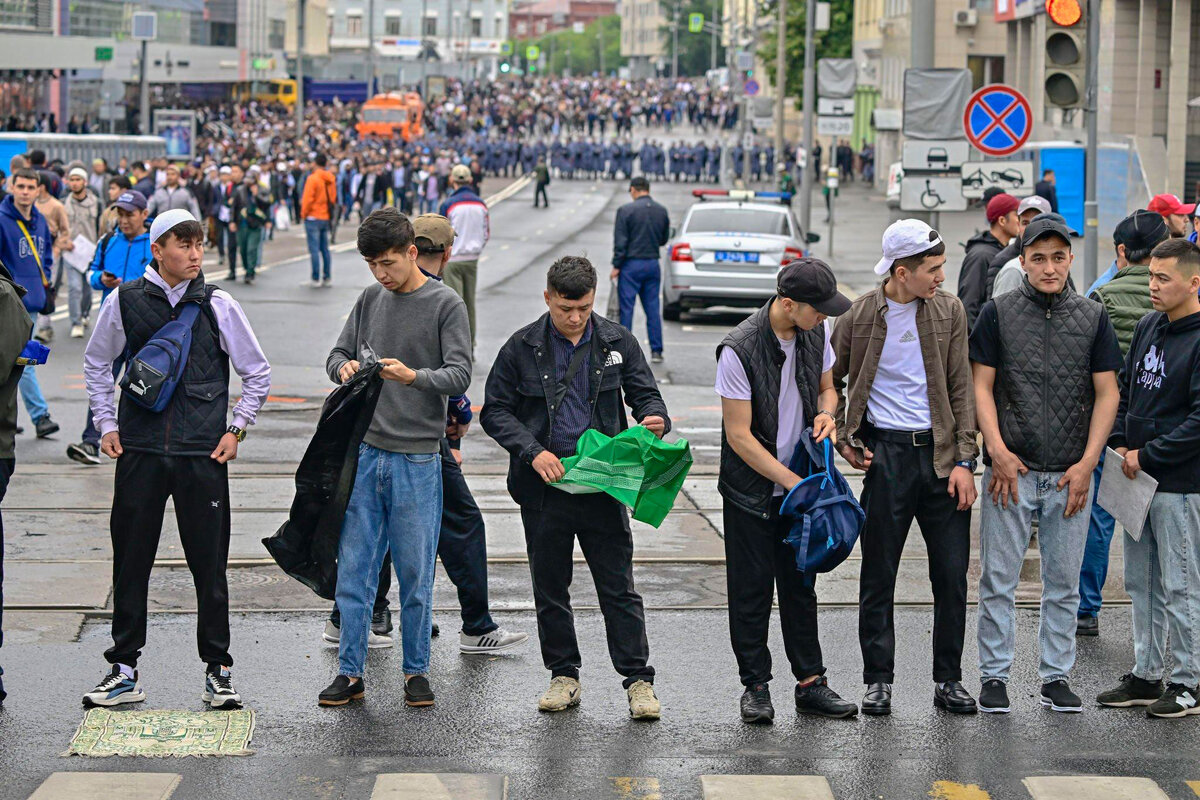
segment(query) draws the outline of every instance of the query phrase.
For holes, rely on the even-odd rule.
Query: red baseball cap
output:
[[[994,195],[989,201],[986,207],[986,218],[989,223],[995,222],[998,219],[1018,209],[1020,202],[1017,198],[1012,195],[1005,193]]]
[[[1147,210],[1166,216],[1175,214],[1189,216],[1193,214],[1197,204],[1185,204],[1176,196],[1172,194],[1161,194],[1153,197],[1147,206]]]

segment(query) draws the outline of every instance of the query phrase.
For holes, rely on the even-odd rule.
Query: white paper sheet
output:
[[[1135,541],[1139,541],[1151,502],[1157,489],[1158,482],[1143,470],[1139,471],[1133,480],[1128,479],[1121,470],[1125,459],[1111,448],[1107,448],[1099,489],[1098,502],[1129,534]]]
[[[62,257],[69,266],[82,274],[87,274],[88,270],[96,249],[96,245],[80,234],[73,239],[74,250],[62,252]]]

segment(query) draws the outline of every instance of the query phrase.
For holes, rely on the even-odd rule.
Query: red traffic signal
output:
[[[1079,0],[1046,0],[1046,12],[1052,21],[1059,26],[1069,27],[1078,23],[1082,17],[1082,9]]]

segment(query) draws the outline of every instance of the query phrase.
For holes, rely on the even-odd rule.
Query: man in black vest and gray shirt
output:
[[[1093,474],[1113,425],[1119,401],[1117,373],[1123,363],[1115,334],[1103,305],[1074,293],[1067,283],[1073,257],[1068,228],[1054,219],[1038,218],[1023,233],[1021,261],[1026,275],[1020,289],[997,296],[983,306],[969,342],[978,418],[985,445],[984,499],[982,503],[978,641],[981,681],[980,709],[994,714],[1010,711],[1007,686],[1015,645],[1015,596],[1033,519],[1037,514],[1042,586],[1039,630],[1041,704],[1058,712],[1080,712],[1083,706],[1067,682],[1075,659],[1076,614],[1079,604],[1079,578],[1088,530]]]
[[[226,570],[230,533],[228,462],[237,457],[238,447],[269,393],[270,367],[241,307],[229,294],[205,283],[201,268],[204,235],[200,224],[185,209],[160,213],[150,231],[152,259],[141,278],[126,282],[106,299],[85,352],[84,375],[103,454],[117,461],[111,523],[113,550],[113,646],[104,653],[111,670],[84,698],[84,705],[111,706],[145,700],[135,665],[146,640],[148,583],[159,541],[166,500],[173,499],[179,535],[197,589],[197,636],[200,659],[207,665],[202,697],[214,708],[236,707],[242,701],[232,685]],[[167,323],[178,318],[189,303],[200,305],[182,378],[164,411],[154,412],[132,402],[126,392],[115,407],[112,364],[122,353],[136,354]],[[242,395],[233,411],[233,425],[226,427],[231,364],[242,380]]]
[[[777,295],[729,334],[717,349],[716,391],[722,398],[722,449],[718,487],[723,499],[730,635],[744,689],[740,715],[746,723],[770,723],[775,715],[768,687],[771,677],[771,655],[767,645],[773,595],[777,589],[785,651],[796,680],[795,701],[798,712],[836,718],[855,716],[858,707],[837,695],[827,682],[818,635],[816,585],[797,570],[795,550],[784,541],[794,520],[779,513],[784,496],[801,480],[788,466],[808,427],[818,442],[836,438],[835,410],[837,401],[831,371],[834,361],[826,318],[846,312],[851,302],[839,293],[831,268],[817,259],[805,258],[790,263],[778,274]]]

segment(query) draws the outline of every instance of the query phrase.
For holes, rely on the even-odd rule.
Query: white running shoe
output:
[[[231,672],[228,667],[222,666],[215,672],[206,670],[205,685],[201,698],[214,709],[229,708],[238,708],[242,705],[240,696],[233,686],[231,679]]]
[[[122,704],[141,702],[145,700],[146,696],[138,681],[138,673],[135,669],[134,678],[129,678],[122,674],[118,665],[113,665],[108,675],[92,690],[83,696],[83,705],[89,707],[101,706],[110,707]]]
[[[460,652],[465,653],[490,653],[508,650],[528,640],[528,634],[521,632],[510,632],[501,627],[490,632],[477,636],[471,636],[460,632]]]
[[[368,635],[368,649],[383,649],[393,647],[394,641],[391,636],[379,634],[371,630]],[[322,637],[325,643],[335,646],[339,645],[340,641],[340,631],[339,626],[335,625],[331,620],[327,620],[325,626]]]

